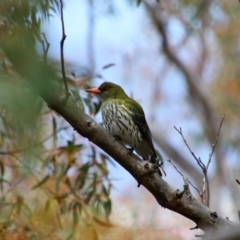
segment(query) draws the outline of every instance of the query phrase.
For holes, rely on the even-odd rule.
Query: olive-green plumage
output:
[[[153,163],[157,163],[157,156],[152,142],[152,138],[150,130],[146,121],[144,112],[142,108],[136,101],[131,98],[127,96],[123,89],[119,86],[113,83],[109,82],[105,82],[97,88],[87,90],[87,92],[95,93],[100,98],[102,102],[102,106],[101,110],[104,124],[109,133],[118,139],[124,144],[129,146],[137,152],[144,160],[148,160]]]

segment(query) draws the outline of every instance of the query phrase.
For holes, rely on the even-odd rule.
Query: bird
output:
[[[118,85],[111,82],[104,82],[97,88],[93,88],[86,90],[86,92],[94,94],[100,99],[102,103],[101,110],[103,122],[106,129],[109,133],[125,145],[129,146],[130,153],[134,151],[145,160],[158,165],[161,169],[162,163],[160,164],[153,144],[151,132],[147,123],[143,109],[140,104],[126,94],[122,87]],[[159,170],[160,177],[162,175],[160,168]]]

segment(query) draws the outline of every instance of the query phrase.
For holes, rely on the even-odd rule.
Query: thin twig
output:
[[[107,68],[113,67],[117,64],[114,63],[110,63],[105,65],[102,67],[102,70],[109,69]]]
[[[223,122],[225,117],[225,114],[223,114],[222,117],[219,128],[217,134],[215,142],[212,146],[212,151],[209,155],[209,159],[206,167],[206,170],[208,170],[208,168],[211,162],[211,159],[215,150],[215,148],[217,144],[219,138],[220,132],[222,125]]]
[[[202,161],[200,157],[198,158],[191,149],[182,133],[182,128],[179,129],[174,126],[174,128],[178,131],[182,138],[185,144],[192,155],[202,170],[204,175],[203,184],[203,190],[202,195],[203,203],[207,206],[209,207],[210,201],[210,189],[208,177],[207,172],[214,152],[219,138],[220,132],[222,126],[223,120],[224,122],[225,115],[223,114],[217,134],[215,142],[212,146],[212,150],[210,154],[209,153],[209,158],[206,166]]]
[[[237,179],[236,178],[236,182],[240,185],[240,181]]]
[[[179,130],[178,128],[174,126],[174,127],[176,130],[177,131],[178,131],[182,138],[185,144],[192,155],[197,162],[198,164],[201,168],[202,169],[203,169],[205,165],[204,164],[201,160],[201,159],[197,157],[191,149],[186,140],[184,136],[183,135],[181,126]]]
[[[50,45],[50,44],[47,40],[45,33],[42,33],[43,39],[42,41],[42,39],[40,40],[43,48],[43,52],[44,62],[47,63],[47,56]]]
[[[209,155],[209,159],[206,166],[205,164],[203,169],[202,167],[202,169],[204,174],[205,186],[202,187],[206,187],[203,192],[203,199],[206,199],[206,204],[209,208],[210,202],[210,187],[207,172],[214,152],[219,138],[220,132],[222,125],[223,122],[225,117],[225,114],[223,114],[222,117],[218,130],[215,142],[214,143],[212,146],[212,151]]]
[[[184,174],[180,171],[170,158],[166,160],[169,161],[180,175],[184,178],[183,179],[185,178]],[[201,198],[202,198],[202,194],[200,190],[189,180],[188,179],[189,184],[198,192]]]
[[[203,183],[203,203],[207,206],[209,207],[210,203],[210,189],[208,177],[206,167],[204,166],[203,172],[204,176]]]
[[[161,136],[154,134],[154,130],[153,133],[153,137],[154,139],[161,148],[163,150],[166,152],[169,152],[170,156],[180,168],[188,171],[188,174],[190,174],[192,179],[194,179],[197,181],[195,182],[200,182],[202,179],[202,171],[195,167],[194,164],[190,163],[185,157],[181,150],[178,150],[173,147],[168,141],[164,140]]]
[[[182,138],[185,144],[192,155],[197,162],[198,166],[199,165],[202,170],[204,175],[203,184],[202,200],[205,205],[209,207],[210,199],[210,193],[209,182],[207,174],[207,169],[204,163],[202,162],[200,156],[198,159],[192,150],[191,149],[182,133],[182,128],[178,129],[174,126],[174,128],[178,131]]]
[[[65,89],[65,97],[64,102],[68,102],[67,101],[70,95],[68,89],[67,81],[66,76],[65,70],[64,57],[64,42],[66,38],[67,37],[65,33],[65,29],[63,13],[63,2],[62,0],[58,0],[60,1],[60,10],[61,18],[62,34],[62,38],[60,42],[60,46],[61,62],[61,67],[62,75],[64,83]]]

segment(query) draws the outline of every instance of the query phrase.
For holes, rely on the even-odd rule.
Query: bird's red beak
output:
[[[96,94],[98,94],[102,92],[97,88],[92,88],[85,91],[88,92]]]

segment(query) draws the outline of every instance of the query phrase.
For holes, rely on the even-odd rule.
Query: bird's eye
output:
[[[107,91],[110,89],[109,85],[108,87],[107,85],[104,90]]]

